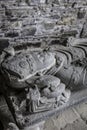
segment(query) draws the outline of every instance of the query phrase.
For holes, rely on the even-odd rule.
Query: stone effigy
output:
[[[0,2],[0,46],[0,84],[2,84],[0,91],[4,97],[16,123],[19,128],[23,128],[32,124],[36,121],[47,117],[50,113],[66,106],[70,103],[72,97],[72,93],[77,91],[86,89],[87,83],[86,79],[87,77],[87,43],[86,35],[87,7],[87,3],[85,0],[76,2],[77,1],[59,0],[52,1],[46,0],[6,0],[2,1],[2,0]]]
[[[35,113],[39,112],[48,111],[52,109],[56,108],[66,103],[69,99],[70,95],[70,91],[65,88],[65,84],[61,83],[60,79],[54,76],[50,75],[46,75],[51,68],[56,65],[56,61],[55,54],[51,52],[46,50],[42,51],[30,51],[32,52],[27,51],[23,51],[20,53],[15,53],[17,52],[12,53],[10,53],[14,51],[14,49],[10,48],[7,49],[6,48],[2,54],[4,56],[1,63],[2,82],[3,86],[2,91],[3,95],[4,95],[8,105],[17,123],[20,127],[24,127],[22,126],[22,122],[24,126],[26,124],[20,120],[22,115],[19,117],[19,122],[18,119],[18,112],[22,112],[22,110],[23,108],[25,112],[31,113]],[[64,61],[58,62],[60,62],[58,65],[57,71],[60,69],[63,64]],[[20,91],[19,92],[16,96],[16,91]],[[5,79],[5,83],[4,85],[4,81]],[[6,54],[6,55],[4,54],[5,52]],[[61,60],[64,58],[60,57],[62,58]]]
[[[2,91],[7,101],[7,103],[11,111],[14,112],[14,117],[20,127],[24,127],[21,125],[25,125],[24,121],[21,121],[21,117],[23,113],[22,112],[25,111],[25,113],[34,113],[32,114],[39,112],[48,111],[59,107],[67,103],[68,102],[72,91],[83,89],[86,87],[86,57],[86,50],[86,43],[79,43],[79,38],[77,43],[76,39],[72,39],[71,44],[72,45],[64,46],[56,45],[50,47],[50,50],[44,50],[40,48],[41,50],[34,51],[24,50],[19,51],[21,52],[16,51],[12,48],[8,48],[4,49],[2,54],[3,58],[1,64],[2,83],[4,79],[6,81],[3,85]],[[20,112],[22,113],[22,114],[16,114]],[[82,40],[86,42],[84,39]],[[18,95],[17,93],[16,91],[18,91]]]

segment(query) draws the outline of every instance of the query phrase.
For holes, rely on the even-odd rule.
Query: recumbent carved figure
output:
[[[83,43],[75,44],[77,43],[64,47],[66,46],[52,46],[52,50],[46,50],[40,49],[39,51],[35,51],[23,50],[19,52],[14,51],[14,49],[12,48],[3,50],[1,57],[1,64],[0,68],[1,72],[3,78],[2,79],[3,86],[2,87],[2,92],[12,113],[14,117],[15,121],[21,125],[24,125],[24,120],[22,119],[22,112],[30,113],[34,113],[46,111],[54,109],[60,106],[65,104],[69,99],[71,94],[70,90],[73,91],[86,87],[86,52],[87,54],[86,47],[86,43],[82,44]]]

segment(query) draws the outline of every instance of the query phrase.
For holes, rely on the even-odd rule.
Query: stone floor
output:
[[[52,118],[50,120],[46,121],[44,128],[44,130],[87,130],[87,103],[84,103],[80,104],[76,106],[75,106],[72,108],[70,108],[61,113],[60,114],[58,117]]]

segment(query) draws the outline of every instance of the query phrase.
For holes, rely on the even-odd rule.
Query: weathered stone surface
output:
[[[82,2],[78,1],[77,3],[70,1],[57,1],[59,0],[53,1],[55,0],[49,1],[50,0],[44,1],[37,0],[37,1],[32,0],[30,1],[20,1],[12,0],[14,1],[9,0],[7,1],[3,1],[1,0],[0,3],[1,7],[0,12],[0,20],[2,24],[1,33],[3,32],[6,36],[11,37],[11,35],[7,35],[7,31],[13,32],[11,30],[18,31],[20,35],[16,35],[16,37],[23,36],[23,31],[24,33],[24,37],[25,35],[28,36],[33,35],[33,36],[37,34],[38,35],[48,35],[52,33],[61,33],[61,31],[65,32],[67,27],[68,31],[71,29],[71,32],[75,26],[75,29],[76,27],[78,33],[80,33],[82,28],[81,28],[85,20],[86,16],[87,9],[85,0]],[[25,30],[24,31],[23,26],[26,26],[27,30]],[[36,30],[35,29],[31,30],[32,27],[35,26]],[[41,4],[39,7],[38,3],[42,3]],[[35,4],[37,6],[32,6]],[[4,26],[3,23],[3,19],[4,21]],[[6,29],[5,30],[5,31],[2,30]],[[36,33],[33,32],[37,31],[36,32]],[[61,8],[60,6],[61,4]],[[8,22],[8,26],[7,24]],[[29,27],[29,31],[28,29]],[[49,4],[46,4],[47,3]],[[84,29],[85,31],[85,28]]]
[[[79,130],[77,129],[82,130],[86,130],[87,128],[86,120],[87,114],[87,112],[86,107],[87,107],[85,103],[83,103],[81,104],[76,106],[76,107],[68,109],[69,110],[66,110],[60,114],[59,115],[59,116],[55,118],[51,118],[50,120],[46,121],[44,128],[44,130],[54,130],[52,129],[59,130]]]
[[[57,130],[76,130],[80,129],[81,130],[85,130],[87,129],[87,125],[85,121],[82,117],[86,117],[87,115],[87,105],[86,105],[87,103],[84,103],[80,104],[74,107],[75,108],[70,108],[66,110],[61,113],[60,113],[58,117],[54,117],[46,121],[45,125],[44,126],[44,130],[54,130],[52,129]],[[9,122],[12,122],[12,118],[8,112],[8,110],[6,110],[7,108],[7,106],[3,106],[5,103],[5,100],[4,99],[0,99],[0,104],[2,104],[2,105],[0,108],[1,113],[0,114],[0,118],[3,122],[4,120],[5,126],[6,129],[7,127]],[[4,111],[3,107],[5,108],[5,111]],[[29,129],[28,127],[27,129]]]
[[[75,109],[79,114],[84,121],[85,122],[87,123],[87,103],[82,103],[84,104],[81,104],[75,107]]]
[[[81,120],[77,120],[72,124],[68,124],[65,126],[66,127],[60,130],[87,130],[87,125]]]
[[[87,8],[87,4],[86,0],[81,1],[81,0],[76,1],[68,0],[4,0],[0,0],[0,35],[1,55],[3,50],[3,55],[1,57],[0,62],[5,58],[9,56],[11,58],[13,55],[12,65],[11,62],[2,67],[7,69],[3,71],[8,71],[6,77],[9,77],[10,81],[9,87],[11,84],[11,78],[12,80],[13,86],[17,86],[17,81],[20,82],[20,76],[23,82],[29,76],[35,74],[41,76],[42,71],[46,71],[51,68],[49,67],[55,60],[57,64],[53,67],[54,64],[52,64],[51,69],[47,74],[53,75],[59,71],[57,75],[64,83],[67,82],[68,88],[72,90],[79,89],[79,87],[87,87],[86,76],[87,76],[86,72],[86,68],[87,60],[86,61],[87,54],[86,45],[87,41],[84,45],[80,45],[74,44],[77,46],[72,47],[71,41],[68,41],[69,37],[82,38],[86,38],[87,36],[86,30]],[[53,96],[53,98],[57,98],[59,89],[55,90],[51,84],[47,86],[45,85],[46,89],[42,91],[35,86],[31,90],[27,89],[27,94],[26,101],[21,102],[19,99],[19,102],[16,102],[17,94],[14,99],[14,97],[10,97],[12,102],[13,102],[13,106],[16,111],[18,110],[18,104],[21,109],[24,104],[29,105],[31,99],[33,105],[29,107],[34,106],[34,111],[32,112],[37,112],[43,109],[38,107],[43,107],[41,103],[45,104],[49,102],[49,100],[43,99],[40,95],[39,91],[44,93],[42,95],[48,98]],[[76,108],[77,112],[73,109],[68,112],[63,113],[63,116],[59,115],[58,119],[52,119],[51,121],[52,125],[52,129],[60,129],[65,127],[65,129],[73,127],[66,124],[71,124],[78,119],[81,118],[86,122],[86,118],[85,113],[81,112],[78,108]],[[51,63],[48,62],[48,67],[44,60],[48,61],[49,57],[43,58],[41,54],[41,56],[35,53],[33,58],[34,62],[37,59],[36,63],[33,62],[32,58],[25,59],[25,53],[23,53],[23,57],[18,58],[18,54],[21,55],[21,52],[26,51],[26,48],[31,49],[33,45],[33,47],[43,47],[39,49],[50,46],[48,45],[53,45],[54,49],[60,49],[57,56],[53,57],[51,55]],[[1,42],[5,44],[7,43],[15,49],[11,50],[8,49],[4,49],[4,44],[2,47]],[[69,93],[69,97],[67,92],[62,92],[62,101],[65,102],[64,97],[69,99],[70,95]],[[22,88],[23,83],[14,88],[20,87]],[[33,73],[33,69],[39,70],[37,72]],[[28,88],[31,86],[26,80]],[[64,87],[63,91],[64,91],[66,85],[62,84]],[[79,125],[79,121],[74,123]],[[15,80],[15,77],[18,77],[18,80]],[[50,100],[50,102],[55,102],[54,100]],[[22,119],[20,124],[24,123]],[[58,48],[54,44],[59,45]],[[46,66],[41,69],[39,67]],[[25,95],[23,93],[18,96]],[[61,120],[63,121],[63,125],[61,124]],[[63,47],[59,48],[61,44]],[[59,105],[63,103],[60,101]],[[45,55],[47,51],[44,51]],[[21,63],[17,63],[18,60]],[[16,115],[20,117],[22,115]],[[6,63],[9,61],[7,59]],[[28,69],[30,65],[30,70]],[[70,117],[66,115],[71,115]],[[16,50],[16,53],[13,51]],[[63,59],[59,57],[65,58]],[[61,87],[61,83],[59,87]],[[8,105],[11,106],[12,104]],[[59,124],[56,123],[59,122]],[[29,111],[30,112],[33,110]],[[76,129],[76,124],[75,127]],[[30,99],[29,98],[30,95]]]
[[[4,129],[6,130],[9,122],[14,122],[13,118],[6,104],[6,103],[5,99],[1,96],[0,97],[0,120],[2,123],[3,124],[4,122]],[[1,128],[1,130],[2,130],[2,129]]]
[[[45,126],[46,128],[45,129],[48,130],[50,129],[53,130],[53,128],[55,129],[55,128],[57,129],[60,130],[61,128],[64,128],[67,124],[73,124],[73,122],[80,118],[79,114],[74,110],[74,108],[66,110],[63,113],[60,113],[58,117],[53,118],[47,121],[45,125],[47,125]],[[52,125],[52,126],[51,126]],[[52,127],[52,128],[51,128]]]

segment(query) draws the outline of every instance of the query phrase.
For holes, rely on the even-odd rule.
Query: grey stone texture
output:
[[[72,108],[70,108],[60,113],[58,117],[51,118],[50,120],[46,121],[44,128],[44,130],[87,130],[87,103],[82,103],[78,105],[77,105]]]
[[[59,38],[60,37],[67,37],[75,35],[74,36],[76,37],[87,38],[87,1],[85,0],[71,1],[73,0],[0,0],[0,42],[5,43],[5,45],[9,42],[12,46],[16,46],[15,48],[17,49],[17,45],[23,45],[27,42],[27,45],[36,45],[42,46],[39,44],[43,43],[42,47],[43,46],[48,44],[52,44],[51,36],[57,37],[55,39]],[[58,117],[54,117],[45,122],[44,129],[45,130],[87,130],[87,104],[83,103],[73,108],[70,108],[60,113]],[[9,111],[7,107],[4,103],[4,99],[3,99],[0,106],[0,118],[3,123],[4,121],[5,130],[6,130],[8,123],[13,121],[11,120],[13,120]],[[1,47],[1,43],[0,45],[0,49],[4,48],[4,46]]]
[[[44,127],[43,129],[46,130],[87,130],[87,102],[83,103],[81,103],[71,108],[69,108],[66,110],[62,111],[59,115],[60,116],[50,118],[50,119],[45,122]],[[5,128],[4,130],[6,130],[7,127],[9,122],[13,122],[11,121],[13,120],[9,111],[6,105],[5,106],[5,102],[3,98],[0,101],[2,105],[0,107],[0,118],[3,122],[4,120]],[[28,128],[28,130],[32,130],[30,129]],[[13,130],[12,128],[11,130]],[[1,102],[2,101],[4,102]]]

